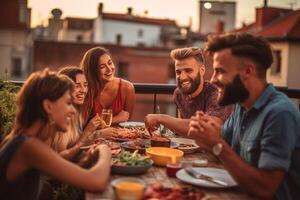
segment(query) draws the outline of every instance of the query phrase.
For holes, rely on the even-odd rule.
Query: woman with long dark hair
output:
[[[113,62],[110,54],[107,49],[100,47],[96,47],[87,51],[84,55],[81,62],[81,67],[83,70],[87,79],[89,88],[87,94],[83,107],[83,113],[86,120],[90,119],[97,114],[101,115],[103,109],[112,109],[113,115],[113,123],[128,121],[133,111],[135,96],[134,88],[132,83],[123,79],[115,77],[115,66]]]

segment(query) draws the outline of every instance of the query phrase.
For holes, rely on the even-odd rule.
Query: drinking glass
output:
[[[106,128],[111,126],[112,120],[112,109],[102,109],[102,117],[101,115],[103,122],[103,128]]]

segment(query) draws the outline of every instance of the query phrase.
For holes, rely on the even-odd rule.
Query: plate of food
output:
[[[196,144],[195,140],[186,138],[170,138],[172,142],[176,143],[178,145],[178,149],[181,150],[185,153],[192,153],[196,152],[199,148],[200,147]]]
[[[115,156],[119,154],[122,150],[121,146],[118,143],[104,139],[100,138],[96,139],[92,142],[92,144],[80,147],[80,149],[87,151],[88,150],[92,148],[94,148],[100,144],[104,144],[108,145],[109,149],[110,148],[112,155],[113,156]]]
[[[171,187],[166,187],[159,183],[155,183],[147,187],[147,188],[144,195],[144,200],[148,200],[155,199],[159,200],[164,199],[181,199],[186,200],[190,199],[201,200],[205,195],[203,191],[199,188],[194,187],[190,185],[175,185],[174,187],[170,188]]]
[[[122,151],[119,155],[112,159],[112,164],[111,169],[112,173],[126,175],[133,175],[146,173],[147,170],[153,165],[153,161],[151,160],[149,156],[143,156],[137,153],[139,151],[136,151],[132,153],[127,151]]]
[[[129,127],[145,127],[145,123],[143,122],[139,122],[130,121],[126,122],[121,122],[120,121],[119,126],[128,128]]]
[[[129,127],[127,128],[116,128],[117,135],[116,137],[116,141],[120,142],[124,142],[139,139],[147,139],[151,136],[150,135],[146,129],[145,127]]]
[[[151,141],[148,139],[140,139],[142,140],[137,140],[125,142],[120,145],[124,148],[124,149],[128,151],[133,152],[136,150],[138,150],[138,153],[144,154],[147,148],[151,147]],[[172,148],[176,148],[179,146],[174,142],[170,142],[170,146],[168,146]]]

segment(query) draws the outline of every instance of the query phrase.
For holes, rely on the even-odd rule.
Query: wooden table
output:
[[[140,178],[144,180],[146,184],[160,183],[167,187],[172,187],[177,184],[182,183],[181,181],[175,178],[171,178],[167,176],[165,167],[152,166],[146,174],[134,176],[135,177]],[[206,197],[215,197],[210,199],[219,200],[254,200],[255,198],[250,196],[244,192],[238,187],[233,187],[235,188],[217,189],[202,188],[203,192],[205,193]],[[221,163],[211,154],[204,152],[196,152],[198,153],[184,155],[182,160],[186,162],[195,160],[204,159],[208,160],[208,164],[207,167],[211,167],[222,168]],[[103,194],[98,194],[86,193],[86,200],[112,200],[115,198],[113,189],[110,184],[108,188]],[[111,181],[117,178],[122,177],[126,177],[119,175],[111,175]]]

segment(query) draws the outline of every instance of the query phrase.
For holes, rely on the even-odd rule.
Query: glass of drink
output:
[[[106,128],[111,126],[112,120],[112,109],[102,109],[102,117],[101,115],[103,122],[103,128]]]

